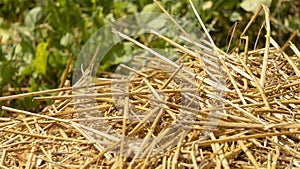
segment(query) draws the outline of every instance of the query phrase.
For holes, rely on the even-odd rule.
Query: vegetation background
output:
[[[91,35],[104,25],[126,15],[142,12],[148,12],[152,11],[161,12],[151,0],[58,0],[0,0],[0,89],[0,96],[57,88],[60,83],[60,78],[66,66],[67,61],[72,52],[75,56],[74,63],[82,47]],[[270,8],[272,25],[272,37],[282,46],[292,33],[300,27],[300,5],[298,0],[198,0],[194,0],[195,5],[218,47],[224,50],[231,50],[238,42],[239,36],[255,11],[262,2]],[[182,17],[196,24],[196,19],[187,0],[161,0],[159,1],[173,16]],[[25,98],[12,101],[0,102],[0,105],[8,105],[12,107],[34,111],[38,111],[48,103],[34,102],[31,101],[32,98]],[[110,70],[122,60],[122,56],[126,57],[124,51],[124,46],[120,45],[112,49],[103,66],[103,70]],[[264,17],[260,17],[256,24],[247,33],[250,39],[250,45],[254,45],[258,30],[262,25]],[[229,41],[233,31],[233,42],[229,45]],[[67,79],[71,79],[72,73],[70,73]],[[299,40],[299,32],[295,38]]]

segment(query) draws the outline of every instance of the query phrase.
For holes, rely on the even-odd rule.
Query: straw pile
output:
[[[139,70],[124,66],[134,77],[128,81],[116,78],[112,80],[107,77],[100,80],[91,86],[84,86],[68,87],[68,80],[62,88],[13,96],[2,97],[1,100],[9,100],[29,96],[35,96],[57,92],[58,96],[35,97],[34,101],[45,100],[56,100],[53,104],[45,108],[42,112],[34,113],[2,106],[2,110],[15,113],[15,117],[5,118],[0,118],[0,168],[7,168],[289,168],[300,167],[299,141],[300,137],[300,120],[299,116],[300,106],[299,92],[300,84],[300,52],[291,41],[293,37],[281,48],[270,35],[270,22],[268,16],[268,9],[263,6],[254,16],[245,29],[241,36],[241,40],[246,39],[244,35],[262,9],[266,12],[266,31],[265,46],[252,50],[247,48],[247,43],[244,51],[235,51],[228,53],[220,51],[215,57],[221,56],[220,68],[211,66],[216,70],[224,73],[225,79],[223,79],[227,89],[225,94],[217,96],[221,89],[215,90],[211,85],[209,75],[203,65],[203,60],[190,48],[181,46],[161,35],[152,32],[160,38],[175,46],[182,55],[180,59],[176,61],[177,67],[159,58],[146,58],[141,56],[137,59],[149,59],[147,63]],[[137,44],[139,43],[119,32],[115,32],[125,39]],[[92,95],[79,93],[80,91],[94,89]],[[295,54],[289,55],[284,52],[289,47]],[[184,98],[183,91],[187,96],[191,93],[198,93],[193,96]],[[208,54],[212,55],[210,51],[202,50],[202,55]],[[184,103],[185,98],[189,103]],[[222,81],[221,77],[218,82]]]

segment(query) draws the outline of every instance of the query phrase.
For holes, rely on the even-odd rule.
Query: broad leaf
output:
[[[42,7],[38,6],[39,7],[36,7],[30,10],[28,14],[25,17],[25,25],[31,27],[35,26],[42,17],[43,16],[43,12]]]

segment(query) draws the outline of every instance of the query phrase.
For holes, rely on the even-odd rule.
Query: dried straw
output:
[[[135,69],[122,64],[122,68],[131,72],[134,76],[125,88],[126,80],[121,80],[116,76],[101,78],[95,84],[85,85],[84,80],[89,74],[95,58],[91,62],[89,68],[85,71],[83,76],[74,87],[64,86],[67,73],[70,69],[71,57],[62,79],[61,88],[11,96],[1,97],[0,101],[6,101],[35,95],[34,101],[55,100],[53,104],[45,108],[44,111],[35,113],[2,106],[3,111],[12,112],[16,115],[8,118],[0,117],[0,168],[141,168],[300,168],[299,142],[300,138],[300,121],[299,117],[300,101],[300,52],[292,42],[297,33],[293,34],[281,48],[271,36],[271,23],[268,8],[263,5],[253,16],[241,35],[240,40],[246,40],[245,51],[234,51],[230,53],[223,52],[214,45],[210,46],[215,52],[199,48],[195,50],[187,46],[179,44],[153,30],[151,36],[155,36],[165,41],[182,53],[182,57],[174,62],[121,32],[114,30],[117,35],[153,54],[156,58],[139,57],[139,59],[148,59],[148,63],[142,69]],[[262,10],[265,14],[265,46],[250,49],[246,33]],[[225,79],[224,87],[215,81],[219,79],[210,76],[213,71],[210,67],[220,71],[224,71]],[[174,23],[186,35],[185,39],[188,43],[191,38],[157,1],[153,1],[166,13]],[[143,140],[138,149],[130,148],[130,138]],[[181,93],[185,93],[189,103],[182,106],[182,97]],[[212,58],[219,59],[220,69],[216,69],[215,62],[208,62]],[[92,89],[94,93],[80,93],[79,90],[88,88]],[[225,97],[217,96],[216,90],[220,92],[226,92]],[[295,53],[290,55],[284,51],[289,48]],[[186,82],[187,87],[181,87],[179,81]],[[51,94],[57,92],[57,96],[41,96],[47,94]],[[218,100],[223,104],[213,104]],[[202,22],[195,9],[198,20]],[[204,26],[205,33],[209,37],[208,32]],[[113,91],[112,85],[117,86]],[[192,41],[193,46],[198,43]],[[196,92],[200,95],[191,95]]]

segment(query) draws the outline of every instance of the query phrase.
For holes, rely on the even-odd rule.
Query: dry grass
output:
[[[156,56],[155,58],[137,57],[137,59],[148,59],[148,63],[138,70],[123,65],[123,69],[128,70],[133,75],[129,82],[111,75],[102,78],[93,85],[69,87],[64,75],[62,79],[64,85],[57,89],[0,98],[0,100],[8,100],[31,96],[39,96],[33,100],[56,100],[53,104],[47,107],[41,112],[33,113],[2,106],[3,111],[14,112],[16,116],[8,118],[0,118],[0,167],[7,168],[163,168],[300,168],[299,141],[300,137],[300,101],[299,97],[300,81],[300,51],[292,44],[293,37],[283,47],[279,46],[271,36],[269,10],[263,5],[249,23],[242,34],[240,41],[247,40],[246,33],[260,12],[264,10],[266,35],[264,47],[251,49],[246,46],[244,51],[235,50],[230,53],[225,53],[212,44],[211,48],[217,50],[218,54],[203,49],[196,51],[181,45],[155,32],[153,34],[169,43],[182,53],[182,57],[175,62],[171,62],[158,55],[142,44],[132,39],[121,32],[114,31],[121,37],[135,44]],[[203,58],[217,58],[215,62],[219,67],[206,63]],[[224,74],[225,80],[220,77],[209,77],[215,70],[217,75]],[[289,48],[295,53],[290,56],[284,51]],[[40,96],[40,95],[58,92],[56,96]],[[183,103],[184,95],[188,96],[187,103]],[[213,82],[220,83],[217,87],[213,86]],[[83,77],[81,84],[86,84]],[[222,87],[222,81],[226,86]]]

